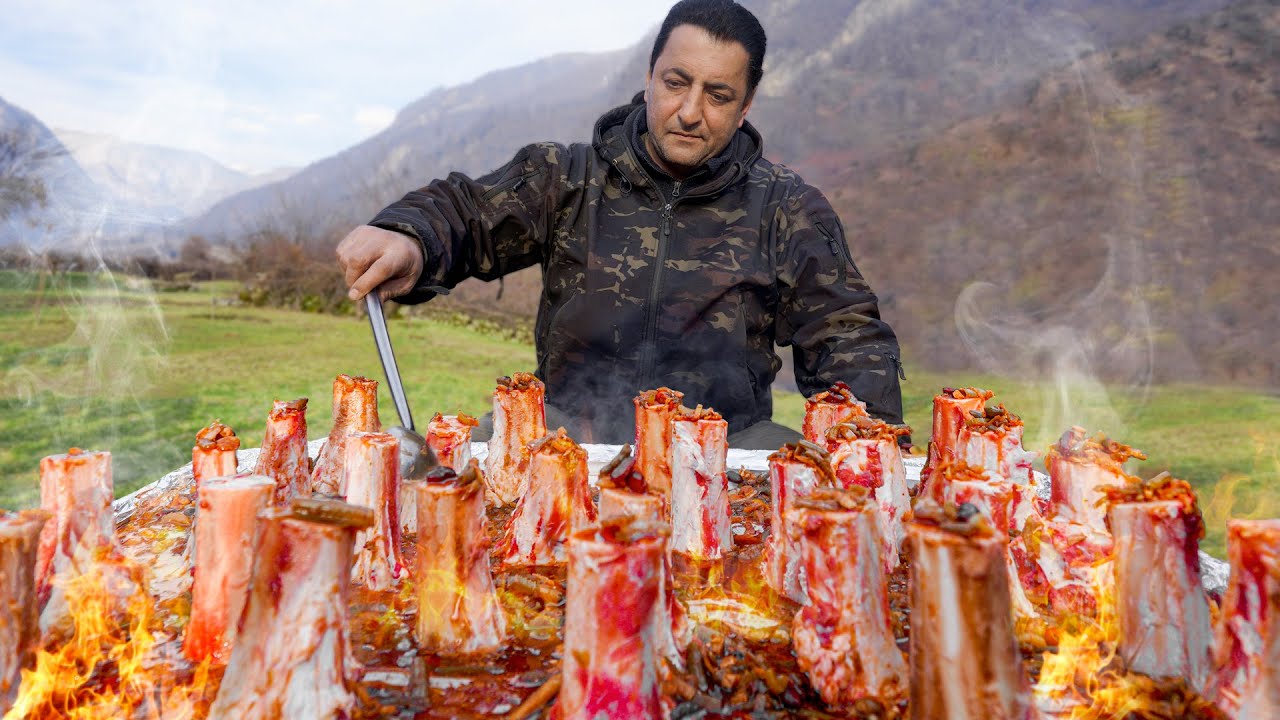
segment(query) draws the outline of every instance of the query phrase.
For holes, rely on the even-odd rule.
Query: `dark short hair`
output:
[[[749,56],[747,98],[752,96],[763,74],[763,66],[767,42],[764,30],[757,18],[747,9],[733,0],[681,0],[672,7],[662,24],[655,40],[650,59],[649,70],[652,71],[674,28],[686,24],[700,27],[717,40],[737,42],[745,48]]]

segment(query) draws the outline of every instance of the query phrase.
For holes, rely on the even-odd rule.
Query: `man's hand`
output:
[[[358,300],[377,287],[381,299],[399,297],[411,291],[423,270],[424,261],[419,244],[413,239],[397,232],[365,225],[350,232],[337,246],[336,254],[345,274],[345,280],[349,287],[349,296],[353,301]]]

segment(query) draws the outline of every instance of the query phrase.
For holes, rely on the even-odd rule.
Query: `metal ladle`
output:
[[[423,435],[416,431],[394,355],[387,327],[381,298],[376,290],[365,295],[367,311],[389,390],[401,424],[384,429],[399,440],[399,462],[402,481],[423,479],[431,469],[438,466],[439,462]]]

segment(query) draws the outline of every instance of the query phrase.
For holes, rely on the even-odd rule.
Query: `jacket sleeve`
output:
[[[544,143],[523,147],[509,163],[477,179],[456,172],[409,193],[377,214],[368,224],[412,236],[423,246],[424,269],[414,289],[396,302],[417,303],[434,297],[433,286],[452,288],[468,277],[492,280],[542,261],[551,218],[562,196],[568,152],[562,145]]]
[[[894,331],[880,317],[877,298],[852,261],[842,228],[834,209],[818,190],[803,184],[778,208],[778,272],[780,308],[777,318],[778,343],[793,346],[795,376],[799,390],[806,398],[844,380],[872,415],[894,424],[903,424],[900,372],[900,351]]]

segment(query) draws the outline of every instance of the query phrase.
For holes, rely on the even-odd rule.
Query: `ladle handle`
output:
[[[396,362],[384,315],[381,299],[376,289],[365,295],[369,319],[392,399],[402,426],[414,432],[415,428]]]

